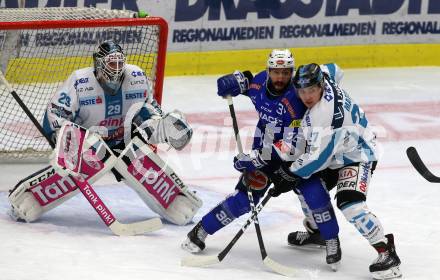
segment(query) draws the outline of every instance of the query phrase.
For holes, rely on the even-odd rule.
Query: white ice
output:
[[[0,168],[0,280],[117,279],[141,280],[150,279],[211,279],[288,279],[269,270],[262,264],[254,228],[250,227],[222,263],[204,268],[180,267],[180,260],[189,254],[180,249],[180,243],[194,224],[181,227],[167,224],[159,231],[141,236],[119,237],[113,235],[82,196],[78,195],[59,207],[47,213],[39,220],[30,224],[13,222],[6,213],[8,209],[7,192],[22,178],[44,166],[40,164],[2,164]],[[404,151],[409,146],[415,146],[430,169],[440,175],[439,143],[440,139],[440,68],[423,67],[356,70],[347,70],[342,85],[364,108],[370,120],[379,132],[383,154],[370,186],[367,201],[370,208],[381,220],[386,232],[394,233],[404,279],[438,279],[440,260],[440,222],[438,218],[440,210],[440,186],[424,180],[409,163]],[[195,218],[195,222],[234,189],[239,174],[232,167],[232,159],[235,153],[231,124],[226,103],[216,95],[216,76],[198,77],[172,77],[166,79],[163,99],[165,111],[177,108],[187,114],[195,130],[192,144],[181,153],[160,153],[175,170],[203,199],[204,205]],[[260,216],[262,231],[269,256],[278,262],[298,269],[297,279],[371,279],[367,267],[377,255],[365,239],[345,219],[337,209],[343,253],[341,266],[337,272],[331,271],[325,263],[325,253],[321,251],[307,251],[287,247],[286,238],[288,233],[302,228],[302,213],[298,201],[292,193],[270,200]],[[95,183],[97,191],[120,220],[124,222],[138,221],[155,216],[129,187],[115,183],[110,175]],[[256,117],[249,99],[237,96],[234,100],[242,131],[242,137],[248,149]],[[218,254],[240,228],[246,217],[234,222],[207,240],[207,248],[203,255]]]

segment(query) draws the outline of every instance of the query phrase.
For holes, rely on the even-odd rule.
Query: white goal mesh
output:
[[[32,9],[0,9],[0,69],[8,81],[41,124],[45,108],[57,88],[74,70],[92,65],[92,55],[101,41],[112,39],[121,45],[126,53],[128,63],[139,65],[152,80],[156,99],[161,101],[167,35],[168,29],[166,22],[161,18],[154,17],[140,18],[133,18],[133,12],[87,8],[36,8]],[[4,85],[0,85],[0,161],[8,161],[44,159],[50,154],[51,148],[10,94]]]

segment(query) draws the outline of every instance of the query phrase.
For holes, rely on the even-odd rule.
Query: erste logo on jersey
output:
[[[89,97],[80,99],[80,106],[84,106],[93,105],[102,104],[103,101],[101,97],[99,96],[91,96],[93,97]]]
[[[137,92],[125,93],[125,98],[126,100],[137,99],[142,99],[140,98],[145,99],[147,96],[147,92],[145,91],[143,92]]]

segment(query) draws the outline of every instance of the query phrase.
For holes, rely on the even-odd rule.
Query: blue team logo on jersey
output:
[[[333,99],[333,93],[331,89],[332,88],[326,87],[325,88],[324,95],[324,99],[328,101],[334,100]]]
[[[89,97],[80,99],[80,106],[84,106],[95,105],[102,104],[103,101],[101,97],[99,96],[91,96],[93,97]]]
[[[74,88],[76,89],[79,84],[83,84],[88,83],[89,79],[87,78],[79,78],[81,79],[77,79],[74,84]]]
[[[132,76],[134,77],[145,76],[145,72],[141,71],[132,71],[131,73],[131,77]]]

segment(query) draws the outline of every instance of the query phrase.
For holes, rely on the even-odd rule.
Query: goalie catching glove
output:
[[[188,144],[192,137],[193,131],[182,112],[175,110],[162,116],[157,115],[153,116],[142,123],[138,126],[137,130],[148,143],[151,144],[167,143],[176,150],[181,150]]]

